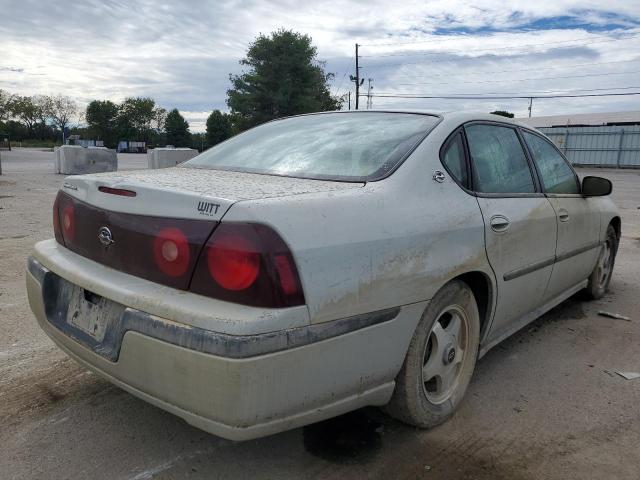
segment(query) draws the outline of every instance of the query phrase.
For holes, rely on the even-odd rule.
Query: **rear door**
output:
[[[543,189],[557,215],[558,235],[556,254],[556,259],[546,297],[552,298],[575,286],[588,277],[593,269],[598,255],[600,223],[599,209],[593,204],[594,200],[582,196],[579,180],[575,172],[553,144],[545,138],[533,132],[522,130],[522,134],[538,172]]]
[[[489,340],[500,338],[517,328],[516,323],[528,321],[526,316],[542,304],[553,266],[556,243],[556,214],[550,203],[542,192],[522,142],[518,129],[510,125],[476,122],[465,125],[472,175],[472,187],[475,192],[485,223],[485,239],[487,255],[496,276],[498,293],[496,310]]]

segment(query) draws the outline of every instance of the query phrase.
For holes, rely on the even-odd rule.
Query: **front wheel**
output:
[[[386,409],[389,414],[406,423],[423,428],[430,428],[443,422],[453,414],[462,399],[471,379],[474,370],[478,352],[480,325],[478,308],[472,290],[462,281],[452,281],[440,290],[434,297],[427,308],[413,336],[402,368],[396,379],[396,387],[391,400]]]

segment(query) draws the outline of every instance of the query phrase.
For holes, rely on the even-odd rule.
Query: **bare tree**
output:
[[[48,116],[51,120],[52,124],[60,129],[63,133],[63,144],[64,142],[64,131],[78,114],[78,107],[77,103],[67,96],[58,95],[50,99]]]

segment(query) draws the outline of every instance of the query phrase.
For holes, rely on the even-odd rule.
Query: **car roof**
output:
[[[519,126],[530,130],[534,130],[532,127],[514,119],[484,112],[463,110],[459,111],[451,111],[445,112],[422,109],[360,109],[358,110],[342,110],[327,112],[316,112],[319,113],[360,113],[367,112],[390,113],[408,113],[437,116],[441,118],[448,124],[456,123],[460,124],[472,121],[491,121],[505,123]]]

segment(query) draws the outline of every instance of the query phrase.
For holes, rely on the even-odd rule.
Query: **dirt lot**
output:
[[[0,427],[0,478],[86,479],[205,478],[378,478],[569,479],[640,479],[640,380],[626,381],[613,371],[640,371],[640,298],[637,291],[640,278],[640,172],[634,171],[596,170],[593,174],[606,176],[614,182],[614,198],[623,212],[623,237],[610,293],[602,301],[587,302],[578,294],[491,351],[481,362],[461,409],[451,421],[430,432],[414,430],[387,418],[376,409],[366,409],[325,422],[248,443],[232,443],[201,432],[170,414],[146,404],[80,368],[57,349],[38,328],[27,304],[24,282],[25,261],[34,243],[51,236],[51,204],[63,177],[52,173],[52,154],[32,151],[2,152],[3,174],[0,178]],[[120,155],[121,168],[143,167],[147,161],[145,156]],[[598,317],[599,309],[632,316],[631,322]]]

